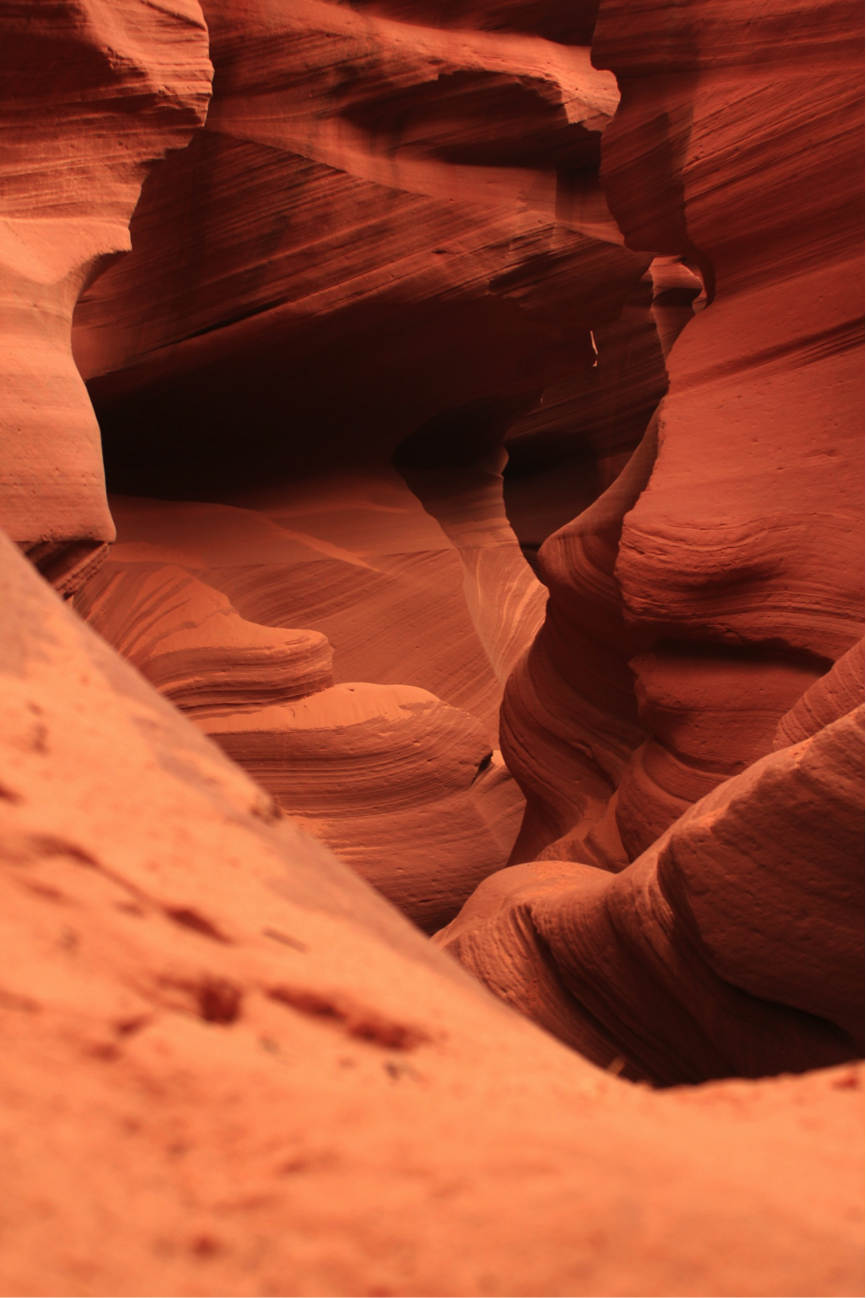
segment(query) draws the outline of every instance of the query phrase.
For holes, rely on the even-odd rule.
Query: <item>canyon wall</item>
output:
[[[862,283],[859,14],[836,5],[832,32],[817,22],[817,11],[768,13],[743,44],[739,17],[697,1],[674,11],[603,4],[593,43],[594,62],[615,71],[623,98],[602,144],[602,173],[609,202],[629,245],[681,257],[706,285],[706,303],[666,351],[669,386],[636,453],[607,492],[542,544],[536,565],[551,594],[544,626],[508,682],[503,713],[503,752],[529,799],[510,870],[487,883],[439,940],[503,996],[601,1063],[619,1057],[634,1076],[666,1083],[804,1068],[859,1052],[862,1002],[848,1003],[861,953],[862,810],[862,642]],[[793,962],[767,934],[775,924],[799,952]],[[830,971],[847,948],[852,962],[839,985]],[[809,989],[800,982],[807,949],[816,953]],[[588,865],[623,874],[613,882]],[[857,916],[849,938],[841,915]],[[537,857],[550,867],[516,866]]]
[[[3,1292],[446,1294],[851,1294],[862,1292],[857,1129],[862,1120],[862,822],[863,818],[861,16],[847,0],[723,3],[364,0],[56,0],[0,14],[2,413],[0,536],[0,852],[7,953],[0,982]]]
[[[205,23],[196,0],[179,0],[171,6],[149,6],[137,0],[66,0],[34,7],[26,4],[5,5],[0,21],[3,49],[3,75],[0,101],[3,141],[0,151],[0,265],[2,269],[2,352],[0,386],[3,395],[4,451],[0,477],[0,524],[57,586],[70,591],[104,555],[115,534],[106,500],[99,427],[71,352],[71,322],[77,300],[90,281],[130,247],[129,222],[151,164],[187,144],[206,116],[212,74]]]
[[[523,557],[532,540],[512,529],[516,477],[503,494],[504,443],[525,448],[551,479],[565,460],[576,467],[559,498],[559,517],[571,517],[584,497],[587,456],[592,484],[617,476],[665,384],[662,353],[651,316],[650,254],[629,251],[607,209],[598,174],[601,136],[619,101],[615,79],[591,66],[589,49],[497,29],[437,26],[326,3],[206,6],[215,89],[204,129],[150,178],[131,224],[133,252],[89,287],[75,310],[74,351],[99,416],[118,540],[108,564],[77,597],[77,609],[123,652],[138,620],[153,617],[143,579],[174,583],[177,568],[193,576],[186,612],[176,584],[172,615],[194,621],[202,582],[228,599],[255,641],[262,627],[327,638],[333,652],[333,690],[299,708],[255,691],[219,722],[190,707],[190,715],[274,794],[278,802],[431,932],[449,921],[480,879],[508,863],[525,801],[498,752],[498,715],[504,683],[542,624],[546,592]],[[201,672],[226,673],[217,644]],[[136,665],[160,686],[159,667],[140,654]],[[530,482],[529,508],[550,493]]]

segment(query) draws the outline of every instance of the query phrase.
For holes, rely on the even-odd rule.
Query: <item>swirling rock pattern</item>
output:
[[[310,631],[281,631],[244,620],[224,595],[175,566],[156,567],[144,564],[127,567],[109,561],[76,597],[75,609],[164,695],[185,712],[200,721],[225,712],[244,713],[266,704],[287,702],[329,687],[333,682],[331,649],[323,634]]]
[[[289,622],[299,613],[299,586],[307,550],[309,612],[322,614],[322,598],[340,605],[337,626],[344,634],[351,615],[371,617],[371,585],[355,592],[355,606],[339,602],[353,568],[382,582],[383,576],[365,558],[323,541],[282,528],[257,511],[117,500],[122,539],[109,560],[75,597],[75,609],[117,650],[266,789],[295,821],[329,846],[424,930],[433,932],[452,919],[479,881],[508,862],[525,800],[479,719],[420,688],[333,681],[333,648],[320,630],[295,630],[264,624],[286,614],[286,597],[291,599]],[[234,593],[262,622],[243,617],[223,593],[190,572],[191,568]],[[460,642],[448,650],[456,663]]]
[[[796,698],[862,636],[862,550],[858,535],[862,506],[861,264],[858,148],[861,105],[856,45],[860,18],[851,5],[764,6],[749,18],[701,0],[670,9],[647,2],[633,9],[613,0],[601,5],[592,60],[616,72],[623,99],[602,143],[602,171],[608,201],[629,246],[680,260],[655,262],[656,318],[670,385],[655,417],[659,452],[623,511],[602,536],[593,506],[546,541],[538,568],[551,591],[547,626],[509,685],[503,728],[504,752],[528,794],[527,816],[514,860],[562,856],[617,868],[647,848],[695,799],[772,748],[774,730]],[[670,342],[693,294],[696,275],[706,287],[693,306],[708,305]],[[595,723],[582,695],[605,701]],[[621,721],[613,743],[603,731],[610,714]],[[637,675],[638,714],[626,662]],[[836,71],[828,81],[825,59],[833,57]]]
[[[863,707],[797,745],[766,757],[695,804],[641,857],[615,877],[586,865],[551,862],[513,867],[487,881],[437,941],[499,994],[601,1065],[618,1059],[631,1076],[666,1085],[724,1076],[799,1071],[852,1057],[862,1050],[862,869],[860,857],[863,798]]]
[[[593,68],[588,47],[514,35],[515,14],[473,27],[437,20],[309,0],[290,6],[209,0],[206,12],[216,87],[205,127],[186,149],[153,174],[135,214],[132,254],[89,289],[75,312],[75,355],[99,414],[111,484],[138,500],[114,498],[121,531],[111,570],[133,592],[140,563],[168,562],[224,594],[247,624],[323,633],[334,649],[335,693],[315,699],[317,754],[308,767],[319,793],[291,787],[279,765],[303,732],[278,689],[268,701],[263,678],[256,725],[222,726],[218,737],[282,802],[428,928],[449,919],[481,877],[508,862],[522,797],[496,755],[502,686],[541,625],[546,592],[526,563],[503,504],[502,444],[511,424],[542,401],[546,389],[594,369],[596,353],[621,353],[636,323],[616,324],[651,260],[624,247],[598,182],[599,141],[618,103],[614,77]],[[372,782],[353,769],[370,807],[338,817],[329,762],[340,768],[346,742],[367,754]],[[437,724],[414,737],[404,708],[400,726],[375,729],[391,709],[395,684],[435,693]],[[386,784],[405,763],[415,805],[400,826]],[[341,729],[334,699],[346,704],[349,683],[370,702],[370,717]],[[129,651],[87,592],[79,606],[118,648]],[[640,439],[638,427],[606,440],[600,459]],[[651,355],[655,333],[644,304],[642,354]],[[418,815],[417,866],[402,865]],[[252,668],[239,666],[237,698],[250,689]],[[610,418],[610,377],[595,420]],[[196,690],[212,693],[215,658]],[[479,763],[493,752],[489,771],[472,784]],[[129,606],[130,626],[151,615]],[[654,383],[664,379],[657,342]],[[435,860],[443,892],[430,885]],[[146,503],[146,492],[176,500]],[[163,685],[152,660],[145,674]]]
[[[9,1242],[0,1259],[0,1284],[10,1292],[89,1290],[240,1294],[292,1288],[317,1292],[548,1294],[855,1292],[861,1266],[850,1143],[862,1110],[862,1076],[849,1066],[796,1078],[652,1094],[598,1070],[495,1002],[323,848],[280,820],[269,798],[78,620],[0,537],[0,707],[0,876],[4,953],[0,1005],[0,1111],[5,1149],[0,1217]]]
[[[862,845],[863,659],[858,479],[859,17],[849,0],[554,1],[432,0],[52,0],[1,16],[4,211],[0,242],[8,431],[0,519],[72,608],[0,537],[0,926],[0,1132],[0,1290],[14,1292],[846,1295],[862,1291],[857,1123],[862,1121]],[[96,406],[119,538],[113,554],[96,425],[79,374]]]
[[[208,503],[141,500],[113,496],[109,499],[119,532],[111,557],[112,571],[172,564],[223,593],[247,622],[285,630],[308,627],[326,637],[334,651],[334,680],[391,684],[397,681],[427,690],[478,717],[495,740],[501,687],[476,633],[465,601],[462,566],[454,547],[393,470],[373,475],[347,475],[277,490],[251,508]]]
[[[624,99],[605,144],[604,168],[608,197],[629,245],[689,255],[706,280],[712,303],[680,336],[667,358],[670,387],[659,413],[660,450],[652,478],[625,522],[616,568],[628,621],[672,646],[669,671],[692,646],[729,646],[732,700],[757,686],[754,650],[765,654],[763,696],[781,704],[798,671],[820,675],[862,635],[862,551],[856,536],[860,514],[861,324],[858,164],[854,160],[862,112],[856,56],[860,15],[850,6],[770,6],[754,17],[746,49],[741,22],[715,5],[696,2],[678,8],[666,27],[651,5],[640,5],[625,24],[617,1],[602,6],[594,46],[595,62],[615,69]],[[656,813],[643,831],[652,776],[645,767],[619,796],[617,819],[633,850],[644,848],[679,808],[663,806],[676,780],[669,759],[657,782]],[[739,760],[748,761],[773,744],[767,713],[758,709],[752,727],[740,727]],[[713,743],[711,707],[702,746],[722,777],[735,771],[727,743]],[[757,178],[772,202],[755,202]],[[834,58],[835,76],[826,80],[825,58]],[[706,686],[717,667],[710,652]],[[647,36],[638,56],[637,33]]]
[[[0,14],[0,106],[3,140],[0,156],[0,268],[2,272],[2,339],[0,377],[4,414],[4,442],[0,482],[0,523],[59,588],[70,591],[103,556],[115,533],[107,505],[98,425],[71,352],[72,315],[79,294],[129,246],[129,221],[150,166],[169,150],[183,147],[203,121],[210,96],[211,71],[206,27],[197,0],[176,0],[170,5],[147,5],[135,0],[54,0],[48,5],[10,4]]]
[[[290,6],[212,2],[206,8],[217,87],[205,128],[187,150],[155,173],[135,217],[134,253],[90,291],[76,312],[76,354],[101,418],[110,478],[121,492],[213,498],[279,478],[387,461],[395,447],[429,420],[471,402],[535,393],[593,363],[590,330],[615,316],[650,259],[625,249],[598,186],[599,140],[618,102],[614,78],[591,67],[588,50],[498,33],[444,31],[314,0]]]
[[[864,642],[862,638],[854,647],[836,661],[831,670],[810,686],[780,721],[773,740],[774,750],[800,742],[864,702]]]
[[[208,721],[203,728],[268,791],[296,822],[320,839],[423,929],[432,933],[451,920],[478,883],[506,862],[523,812],[523,799],[478,722],[468,714],[449,707],[425,691],[403,686],[386,687],[360,683],[335,686],[299,703],[225,715]]]

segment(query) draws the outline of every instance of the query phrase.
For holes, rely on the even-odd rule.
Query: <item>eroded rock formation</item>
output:
[[[271,799],[79,622],[4,540],[0,546],[2,727],[0,763],[4,960],[0,1006],[4,1060],[0,1084],[4,1147],[0,1216],[9,1242],[0,1269],[7,1292],[265,1292],[549,1294],[853,1292],[861,1257],[848,1215],[852,1198],[851,1131],[863,1105],[861,1072],[850,1065],[799,1078],[653,1094],[597,1069],[497,1003],[323,848],[280,819]]]
[[[568,457],[585,443],[600,481],[615,477],[664,387],[663,358],[649,310],[648,255],[629,251],[607,210],[598,180],[599,141],[618,99],[614,78],[591,67],[589,49],[485,30],[429,26],[325,3],[235,6],[214,1],[207,13],[216,89],[203,132],[152,176],[133,219],[133,253],[85,292],[75,316],[75,354],[99,413],[111,485],[140,499],[115,501],[119,535],[109,571],[137,586],[140,564],[168,560],[225,595],[246,621],[329,637],[337,685],[417,686],[471,717],[440,707],[436,725],[414,736],[404,705],[397,739],[394,693],[363,689],[366,718],[338,734],[341,692],[306,706],[321,741],[314,763],[288,710],[219,726],[220,741],[289,809],[430,928],[448,921],[484,875],[507,864],[524,799],[498,757],[498,711],[505,682],[542,622],[546,592],[524,560],[503,499],[503,444],[514,424],[553,404]],[[347,745],[371,767],[362,800],[382,806],[341,826],[333,777]],[[121,650],[128,632],[85,590],[78,607]],[[288,773],[291,731],[307,769],[306,792],[294,794]],[[569,516],[580,506],[583,487],[574,477],[558,506]],[[593,406],[578,431],[562,427],[590,394]],[[399,820],[415,766],[414,819]],[[521,446],[538,443],[536,426],[515,428]],[[403,876],[414,878],[428,899],[409,900]],[[453,879],[445,909],[433,874]],[[466,778],[493,751],[489,765],[469,788]],[[459,787],[468,809],[456,815],[450,798]],[[408,853],[419,857],[415,869],[395,864]]]
[[[53,0],[0,14],[4,449],[0,536],[0,880],[6,941],[0,990],[3,1292],[451,1294],[854,1294],[862,1291],[856,1130],[862,1118],[862,800],[863,660],[860,441],[859,17],[848,0],[576,3],[276,0]]]
[[[771,748],[775,725],[803,690],[862,636],[861,438],[862,273],[860,171],[854,157],[860,138],[859,12],[852,6],[775,6],[744,29],[740,11],[695,0],[682,6],[603,4],[593,44],[594,63],[615,71],[623,98],[603,141],[602,169],[608,201],[630,247],[683,257],[704,280],[711,300],[667,351],[668,392],[657,415],[658,450],[632,466],[600,513],[601,501],[547,541],[538,566],[553,595],[547,626],[510,686],[505,715],[508,761],[531,797],[520,845],[523,860],[557,839],[549,854],[615,866],[641,852],[699,796]],[[638,714],[634,708],[629,662],[638,677]],[[734,714],[730,724],[719,722],[725,696]]]
[[[862,1050],[862,932],[863,706],[798,744],[763,759],[695,804],[633,864],[614,877],[590,866],[547,861],[500,872],[481,886],[461,916],[436,939],[499,993],[599,1064],[623,1059],[633,1076],[663,1085],[734,1075],[756,1076],[815,1067],[850,1058]]]
[[[71,318],[79,295],[104,268],[130,247],[128,225],[150,165],[171,150],[184,147],[204,119],[210,95],[212,69],[207,54],[207,32],[197,0],[176,0],[169,6],[143,4],[138,0],[63,0],[45,5],[11,4],[0,15],[3,67],[0,107],[4,139],[0,156],[0,265],[2,269],[2,378],[4,443],[0,481],[0,523],[56,584],[70,591],[103,555],[115,532],[106,503],[99,428],[71,352]]]

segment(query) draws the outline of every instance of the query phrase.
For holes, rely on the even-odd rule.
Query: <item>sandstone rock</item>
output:
[[[70,348],[72,314],[79,294],[129,246],[129,221],[150,166],[168,151],[183,147],[205,116],[211,91],[206,27],[197,0],[177,0],[170,6],[148,5],[135,0],[56,0],[48,6],[7,5],[0,19],[0,112],[4,140],[0,163],[0,268],[2,272],[2,355],[0,381],[4,411],[4,452],[0,480],[0,523],[59,588],[70,591],[103,555],[115,532],[106,503],[99,429]]]
[[[823,6],[771,7],[751,25],[747,49],[741,24],[715,4],[693,3],[678,9],[675,21],[646,40],[634,80],[635,33],[658,21],[658,12],[642,5],[627,28],[617,26],[618,0],[602,7],[593,58],[617,71],[623,98],[614,126],[605,137],[604,167],[608,196],[629,244],[690,253],[711,267],[711,305],[682,334],[667,360],[671,386],[660,413],[661,454],[650,485],[626,525],[618,570],[629,615],[662,634],[720,642],[770,641],[836,658],[859,637],[860,558],[854,550],[860,385],[853,377],[858,368],[859,246],[857,139],[861,112],[857,61],[844,52],[857,46],[859,18],[852,5],[836,5],[830,31]],[[657,166],[652,177],[636,153],[655,133],[668,170]],[[821,61],[833,49],[838,73],[828,82]],[[749,89],[734,114],[727,107],[740,85]],[[774,202],[754,203],[756,177]],[[709,509],[715,521],[709,538],[704,520]],[[744,167],[742,149],[748,138],[750,162]],[[774,39],[784,23],[786,40]]]
[[[725,648],[682,645],[640,655],[631,661],[640,718],[652,736],[632,756],[618,789],[616,823],[627,853],[631,860],[651,845],[686,809],[732,773],[738,773],[772,749],[777,726],[788,710],[815,683],[818,674],[814,662],[789,660]]]
[[[627,862],[617,835],[592,847],[588,837],[601,820],[630,757],[647,734],[640,723],[628,661],[642,644],[624,621],[614,567],[623,517],[645,486],[655,456],[655,421],[651,421],[643,440],[621,474],[593,505],[547,540],[539,553],[539,563],[550,594],[545,622],[534,643],[510,677],[503,702],[501,732],[504,757],[527,796],[527,813],[511,859],[526,860],[546,851],[563,854],[552,845],[569,836],[571,852],[611,869]]]
[[[174,565],[224,594],[247,622],[302,635],[292,628],[307,628],[325,636],[334,649],[333,673],[336,683],[361,680],[379,684],[405,683],[424,689],[477,716],[495,741],[501,688],[478,638],[466,605],[462,568],[457,552],[393,469],[379,473],[345,474],[280,487],[248,507],[110,497],[119,532],[111,557],[112,571],[134,573],[159,565]],[[94,624],[117,644],[102,621]]]
[[[209,0],[207,15],[217,86],[205,128],[188,150],[155,172],[135,215],[134,254],[89,291],[76,312],[75,350],[100,415],[110,480],[123,490],[192,499],[171,504],[116,501],[122,530],[113,569],[148,561],[177,565],[226,595],[247,622],[322,632],[335,649],[335,682],[419,687],[479,719],[490,738],[442,706],[441,732],[473,730],[471,772],[498,744],[498,711],[503,683],[540,624],[545,593],[525,563],[503,508],[500,446],[510,424],[551,384],[594,364],[592,331],[613,322],[649,258],[627,251],[603,204],[597,180],[600,135],[617,104],[614,79],[592,68],[587,50],[506,33],[422,25],[324,3],[236,5]],[[311,705],[335,727],[330,741],[316,726],[318,796],[297,798],[274,766],[294,732],[285,709],[259,716],[254,738],[221,737],[284,803],[426,925],[443,923],[482,876],[508,860],[521,795],[496,763],[458,815],[431,780],[450,744],[419,752],[411,815],[441,829],[424,828],[417,869],[402,865],[408,827],[374,809],[389,794],[381,774],[404,763],[411,725],[386,759],[374,721],[393,693],[364,689],[377,756],[376,781],[358,785],[372,802],[365,817],[336,815],[329,762],[359,729],[340,731],[333,693]],[[434,857],[447,884],[448,903],[406,893],[404,871],[427,891]],[[428,513],[398,483],[391,458]],[[417,453],[428,443],[436,448],[432,467]],[[462,757],[448,778],[464,783]],[[328,805],[331,829],[314,808]]]
[[[0,1215],[8,1243],[0,1261],[0,1283],[6,1292],[337,1293],[763,1294],[856,1292],[861,1267],[851,1146],[862,1103],[862,1077],[850,1067],[758,1084],[741,1082],[655,1095],[599,1071],[493,1001],[325,850],[278,818],[269,799],[68,611],[6,542],[2,542],[0,802],[4,943],[0,1117],[4,1138]]]
[[[806,690],[790,711],[785,714],[780,721],[773,740],[773,750],[799,743],[864,702],[864,642],[862,638],[856,645],[839,659],[830,670]]]
[[[803,1070],[854,1057],[862,1050],[862,913],[863,707],[797,745],[766,757],[695,804],[655,844],[623,872],[613,877],[589,866],[550,861],[513,867],[484,882],[456,920],[435,939],[501,996],[601,1065],[620,1057],[632,1076],[667,1085],[715,1077]]]
[[[615,868],[644,849],[700,795],[771,750],[775,728],[796,697],[862,636],[862,503],[861,264],[859,205],[860,71],[853,52],[860,18],[849,4],[834,7],[832,33],[821,5],[763,9],[748,18],[704,0],[666,10],[644,3],[633,13],[615,0],[602,5],[593,46],[593,63],[616,72],[623,98],[602,143],[602,172],[608,201],[630,248],[655,252],[656,321],[670,385],[657,411],[658,454],[613,531],[596,537],[592,511],[548,540],[539,567],[551,591],[547,625],[507,690],[502,748],[528,796],[527,818],[513,860],[562,856]],[[626,657],[639,665],[640,719],[627,697]],[[690,736],[682,753],[669,738],[671,718],[689,715]],[[645,673],[649,649],[667,702],[656,707]],[[586,642],[604,646],[604,679],[586,665]],[[603,718],[589,725],[580,697],[604,699]],[[612,744],[602,730],[610,713],[627,724]],[[823,62],[831,50],[839,65],[830,83]],[[706,306],[672,339],[693,306]],[[637,719],[653,733],[644,746]]]
[[[477,721],[420,689],[359,684],[341,684],[300,702],[222,715],[203,721],[203,728],[291,814],[294,821],[316,836],[423,929],[432,933],[449,921],[483,878],[506,865],[524,808],[521,794]]]
[[[509,459],[505,475],[505,503],[508,517],[530,562],[537,563],[537,552],[545,540],[586,508],[614,482],[641,441],[649,421],[667,386],[656,309],[653,267],[627,294],[618,318],[593,330],[594,364],[573,377],[544,391],[539,406],[511,425],[504,440]]]
[[[0,537],[0,882],[2,886],[0,1288],[7,1293],[847,1294],[862,1292],[857,1124],[862,1120],[861,892],[862,680],[858,475],[859,17],[848,0],[761,3],[485,0],[203,0],[54,0],[0,17],[5,179],[0,247],[10,453],[0,521],[66,596],[70,610]],[[120,540],[98,572],[112,530],[94,421],[78,371],[95,402]],[[496,746],[503,685],[502,750],[527,794],[527,812],[507,870],[522,800]]]
[[[205,127],[187,151],[156,171],[135,216],[133,256],[92,289],[76,312],[76,355],[100,415],[110,481],[122,493],[213,499],[300,474],[386,462],[397,445],[432,418],[476,400],[523,396],[593,364],[590,330],[617,317],[624,297],[650,259],[626,250],[599,193],[597,175],[600,134],[617,105],[615,79],[590,67],[589,51],[503,33],[442,31],[312,0],[286,6],[210,0],[207,11],[217,88]]]
[[[264,705],[286,702],[328,688],[333,682],[331,647],[318,632],[276,630],[243,620],[226,597],[177,566],[123,565],[110,560],[76,597],[74,608],[166,697],[194,719],[203,721],[226,712],[246,713]]]
[[[343,635],[352,615],[370,617],[374,587],[367,583],[350,603],[343,598],[353,569],[383,580],[367,557],[339,549],[321,539],[285,530],[261,513],[223,507],[116,500],[122,536],[106,566],[76,595],[75,608],[101,635],[261,784],[296,822],[323,841],[422,928],[433,932],[451,919],[481,880],[508,862],[525,802],[481,722],[418,687],[334,682],[331,646],[319,630],[287,630],[242,618],[223,593],[190,574],[190,567],[241,596],[243,606],[270,622],[298,614],[305,558],[310,611],[321,615],[322,596],[335,607]],[[464,671],[467,657],[459,642],[444,648]],[[429,619],[430,609],[414,591],[415,613]],[[188,566],[158,565],[169,555]],[[367,664],[383,670],[383,654]]]
[[[617,101],[614,81],[590,66],[588,51],[488,31],[440,30],[326,4],[233,6],[212,0],[207,13],[218,86],[205,129],[186,153],[155,172],[135,215],[134,254],[89,292],[76,311],[75,351],[100,415],[110,479],[120,490],[222,502],[255,510],[294,534],[290,545],[245,546],[247,558],[195,574],[224,592],[244,617],[266,624],[320,630],[335,647],[337,680],[413,684],[480,718],[496,747],[502,684],[538,628],[545,593],[523,563],[504,513],[497,452],[510,420],[499,418],[489,443],[490,412],[531,407],[546,384],[593,365],[591,330],[613,320],[648,259],[624,249],[597,188],[598,141]],[[438,445],[463,443],[441,509],[431,477],[412,481],[449,540],[396,485],[392,453],[406,475],[405,449],[433,430]],[[146,542],[184,562],[158,529],[170,516],[156,504]],[[195,545],[212,550],[208,519],[192,510],[204,536]]]

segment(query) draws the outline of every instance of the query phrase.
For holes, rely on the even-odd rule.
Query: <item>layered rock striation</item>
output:
[[[699,797],[770,750],[776,726],[798,696],[862,636],[861,351],[860,120],[859,14],[851,7],[828,9],[778,6],[744,27],[741,13],[698,1],[672,9],[603,3],[593,43],[593,62],[615,72],[623,99],[602,143],[602,174],[610,207],[630,247],[682,258],[705,285],[707,306],[670,345],[671,320],[658,317],[670,386],[654,421],[658,452],[642,451],[600,513],[600,501],[548,539],[539,554],[538,569],[552,591],[547,625],[510,685],[505,714],[507,758],[530,797],[517,860],[548,852],[616,868],[642,851]],[[657,310],[686,312],[681,271],[667,278],[660,264]]]
[[[862,1120],[862,901],[863,681],[860,435],[859,16],[847,0],[584,3],[274,0],[60,0],[0,17],[4,139],[0,257],[6,449],[1,488],[0,589],[0,873],[6,941],[0,991],[3,1287],[8,1292],[752,1294],[861,1292],[856,1124]]]
[[[765,758],[696,803],[645,853],[616,876],[586,865],[549,861],[506,869],[483,884],[458,918],[435,939],[499,994],[601,1065],[619,1060],[631,1076],[664,1086],[730,1075],[754,1076],[803,1070],[854,1057],[862,1051],[862,926],[863,706],[798,743]]]
[[[517,433],[551,467],[586,444],[608,478],[641,437],[640,422],[665,386],[661,354],[648,308],[647,255],[628,250],[606,207],[598,176],[600,140],[618,100],[614,78],[591,65],[589,48],[509,31],[510,20],[477,26],[323,3],[237,6],[213,0],[206,14],[216,79],[204,130],[152,176],[134,216],[133,253],[87,289],[75,311],[75,354],[99,415],[119,537],[109,574],[131,594],[154,562],[162,561],[222,593],[238,612],[226,658],[239,662],[239,635],[251,623],[250,658],[271,629],[326,637],[333,648],[334,680],[368,701],[364,722],[340,725],[345,690],[315,701],[316,760],[277,687],[253,723],[239,701],[236,725],[221,721],[220,740],[293,813],[430,929],[448,921],[481,877],[509,860],[524,799],[498,757],[499,706],[505,681],[542,624],[546,591],[526,563],[503,490],[504,444],[513,426],[545,408],[558,408],[557,444],[542,446],[531,424]],[[121,651],[143,610],[110,611],[98,579],[78,608]],[[355,762],[376,771],[357,788],[367,812],[340,820],[333,777],[348,743]],[[420,689],[439,698],[436,724],[413,733],[411,689],[393,727],[395,686]],[[622,420],[615,395],[641,368],[645,378]],[[573,475],[558,503],[569,517],[578,508],[584,485]],[[415,781],[414,810],[405,824],[394,818],[408,779]],[[566,426],[591,389],[595,407],[579,430]],[[293,788],[292,744],[309,777],[303,791]],[[152,661],[141,669],[162,689],[161,668]],[[600,386],[594,379],[600,353],[607,364]]]
[[[0,523],[56,585],[70,592],[104,555],[115,534],[106,502],[99,427],[71,351],[72,316],[80,293],[130,246],[129,223],[150,167],[172,150],[182,149],[204,120],[212,86],[207,31],[197,0],[177,0],[170,6],[142,4],[136,0],[57,0],[49,5],[6,5],[0,20],[3,68],[0,110],[4,140],[0,154],[0,266],[2,270],[2,351],[0,386],[3,396],[4,450],[0,475]]]

